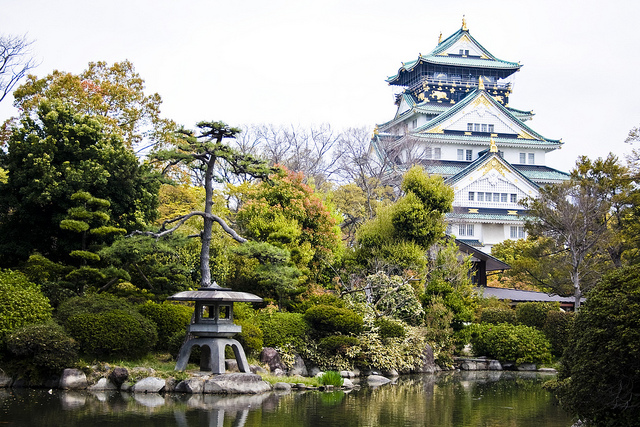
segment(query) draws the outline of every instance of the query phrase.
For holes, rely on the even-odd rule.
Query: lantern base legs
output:
[[[225,373],[225,349],[228,344],[233,350],[240,372],[249,373],[250,369],[242,346],[237,340],[229,338],[193,338],[186,341],[181,347],[175,369],[177,371],[183,371],[186,369],[193,346],[200,346],[201,350],[200,371],[210,371],[215,374],[221,374]]]

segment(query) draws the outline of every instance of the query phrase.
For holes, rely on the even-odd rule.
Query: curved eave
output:
[[[552,151],[564,145],[560,140],[535,140],[520,138],[508,138],[499,136],[493,138],[498,148],[522,148],[543,149],[547,151]],[[458,144],[461,142],[471,145],[485,146],[486,148],[489,144],[490,136],[458,135],[434,133],[410,133],[411,137],[444,143]]]
[[[395,84],[404,85],[396,81],[401,78],[404,73],[410,73],[414,70],[416,66],[422,63],[437,65],[444,65],[484,69],[495,69],[516,72],[523,66],[521,64],[504,61],[479,58],[467,58],[448,56],[431,55],[420,57],[416,60],[405,63],[399,69],[397,73],[393,76],[388,77],[385,81],[391,85]]]

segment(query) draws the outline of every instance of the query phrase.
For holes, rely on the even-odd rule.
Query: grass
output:
[[[99,361],[94,360],[82,359],[78,362],[79,368],[86,371],[94,371],[107,373],[111,368],[118,367],[126,368],[129,372],[131,381],[136,381],[145,377],[149,376],[149,372],[136,372],[135,368],[142,368],[153,369],[155,372],[153,376],[166,379],[166,378],[173,377],[179,380],[185,379],[189,377],[188,371],[199,370],[199,366],[195,364],[188,364],[186,372],[181,372],[175,371],[175,360],[169,353],[151,353],[139,359],[123,359],[111,358]]]
[[[284,382],[292,384],[302,383],[307,386],[318,387],[321,385],[319,378],[313,377],[291,376],[276,376],[269,374],[261,374],[262,379],[267,382],[273,385],[278,382]]]

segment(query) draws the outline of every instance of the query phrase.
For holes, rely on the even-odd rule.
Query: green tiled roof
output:
[[[446,65],[466,67],[517,70],[521,68],[521,64],[498,59],[487,50],[476,40],[471,35],[468,30],[461,29],[437,45],[428,55],[421,55],[415,60],[405,62],[395,75],[387,78],[386,81],[391,84],[398,79],[402,71],[411,72],[420,62],[438,65]],[[450,56],[440,55],[465,35],[480,49],[487,58]]]
[[[501,214],[492,214],[470,213],[447,213],[445,216],[447,220],[477,221],[498,221],[502,222],[507,221],[515,221],[519,222],[523,221],[523,217],[515,215]]]
[[[529,180],[537,184],[544,184],[544,183],[565,181],[569,178],[569,174],[546,166],[539,166],[511,164],[512,167]],[[479,159],[473,162],[454,161],[432,160],[423,160],[422,165],[429,174],[435,174],[443,176],[445,179],[461,173],[467,169],[472,170]]]

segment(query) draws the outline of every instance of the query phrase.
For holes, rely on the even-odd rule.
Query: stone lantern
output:
[[[241,332],[241,326],[233,323],[233,302],[262,302],[262,298],[249,293],[233,291],[227,288],[221,288],[214,282],[210,287],[202,287],[195,291],[188,291],[180,292],[168,298],[172,301],[195,301],[195,312],[191,323],[187,328],[187,337],[180,350],[175,370],[180,371],[185,370],[193,347],[197,346],[201,347],[200,370],[221,374],[225,372],[225,349],[227,345],[232,348],[240,371],[246,373],[250,372],[245,353],[240,343],[232,337],[237,333]]]

